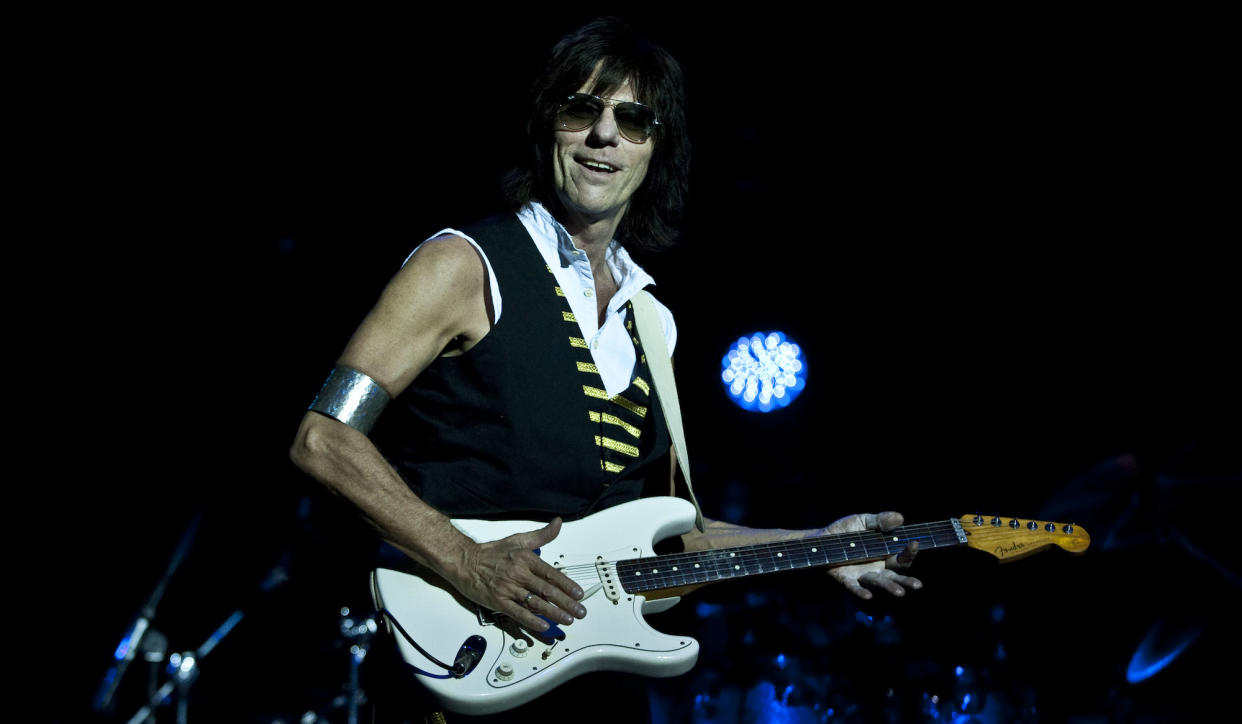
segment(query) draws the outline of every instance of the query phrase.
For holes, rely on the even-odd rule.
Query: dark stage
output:
[[[641,258],[680,325],[676,361],[696,488],[709,516],[760,526],[815,528],[847,513],[898,509],[913,523],[977,513],[1074,523],[1093,538],[1084,556],[1053,550],[1009,565],[973,550],[929,551],[916,564],[925,589],[905,598],[857,602],[821,572],[807,571],[705,587],[651,623],[698,638],[704,649],[692,672],[652,686],[655,722],[1012,721],[1197,721],[1234,701],[1225,673],[1236,659],[1242,563],[1229,533],[1240,476],[1237,271],[1226,212],[1223,53],[1210,19],[1116,16],[905,16],[679,17],[635,23],[678,56],[686,69],[694,168],[682,245],[672,253]],[[192,520],[199,525],[152,621],[174,652],[197,648],[227,621],[234,625],[203,661],[188,704],[189,722],[345,721],[350,655],[339,609],[368,615],[365,560],[371,534],[287,461],[298,420],[351,332],[412,246],[430,234],[498,209],[498,178],[521,158],[525,90],[544,49],[590,14],[567,17],[493,16],[484,30],[458,20],[351,16],[166,18],[156,33],[97,33],[85,17],[49,36],[71,61],[49,61],[47,149],[36,183],[53,191],[38,225],[51,243],[28,245],[50,269],[68,269],[34,334],[65,397],[50,407],[40,459],[59,463],[22,486],[17,600],[26,621],[11,721],[127,721],[138,707],[148,670],[136,664],[121,681],[113,717],[89,711],[122,634],[155,587]],[[788,408],[765,415],[742,412],[724,397],[719,359],[738,336],[775,329],[801,342],[809,365],[806,392]]]

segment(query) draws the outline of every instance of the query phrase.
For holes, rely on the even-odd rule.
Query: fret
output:
[[[687,586],[782,571],[812,568],[883,559],[900,552],[915,540],[922,550],[963,545],[966,539],[955,519],[940,522],[902,526],[890,532],[862,531],[811,538],[772,542],[746,546],[632,559],[617,562],[617,570],[625,590],[632,593]]]

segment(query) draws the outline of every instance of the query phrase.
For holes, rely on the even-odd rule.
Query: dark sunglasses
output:
[[[617,126],[621,135],[632,143],[641,144],[646,142],[660,122],[651,108],[640,103],[606,99],[583,93],[576,93],[569,96],[564,104],[559,107],[556,117],[559,130],[580,131],[591,127],[598,121],[605,107],[612,108]]]

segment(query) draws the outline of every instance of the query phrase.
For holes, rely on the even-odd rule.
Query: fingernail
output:
[[[581,588],[575,588],[572,593],[573,597],[579,599],[583,596],[584,592]]]
[[[580,605],[575,608],[575,614],[580,618],[585,617],[586,613],[586,608]]]
[[[564,614],[561,618],[562,622],[567,625],[572,624],[574,620],[573,617],[568,614]]]

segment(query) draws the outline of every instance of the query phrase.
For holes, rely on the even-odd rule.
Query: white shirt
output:
[[[628,388],[635,363],[635,348],[624,322],[624,307],[635,294],[654,281],[630,256],[618,242],[612,241],[606,253],[606,263],[619,289],[608,303],[604,321],[600,326],[594,279],[587,254],[574,246],[570,235],[541,204],[534,202],[523,207],[518,213],[519,220],[527,230],[565,295],[609,395],[616,395]],[[452,234],[466,239],[477,249],[488,269],[495,324],[501,319],[502,302],[497,280],[487,256],[472,238],[458,230],[449,228],[439,231],[430,238]],[[677,333],[671,312],[657,300],[656,304],[670,356],[675,346]]]

